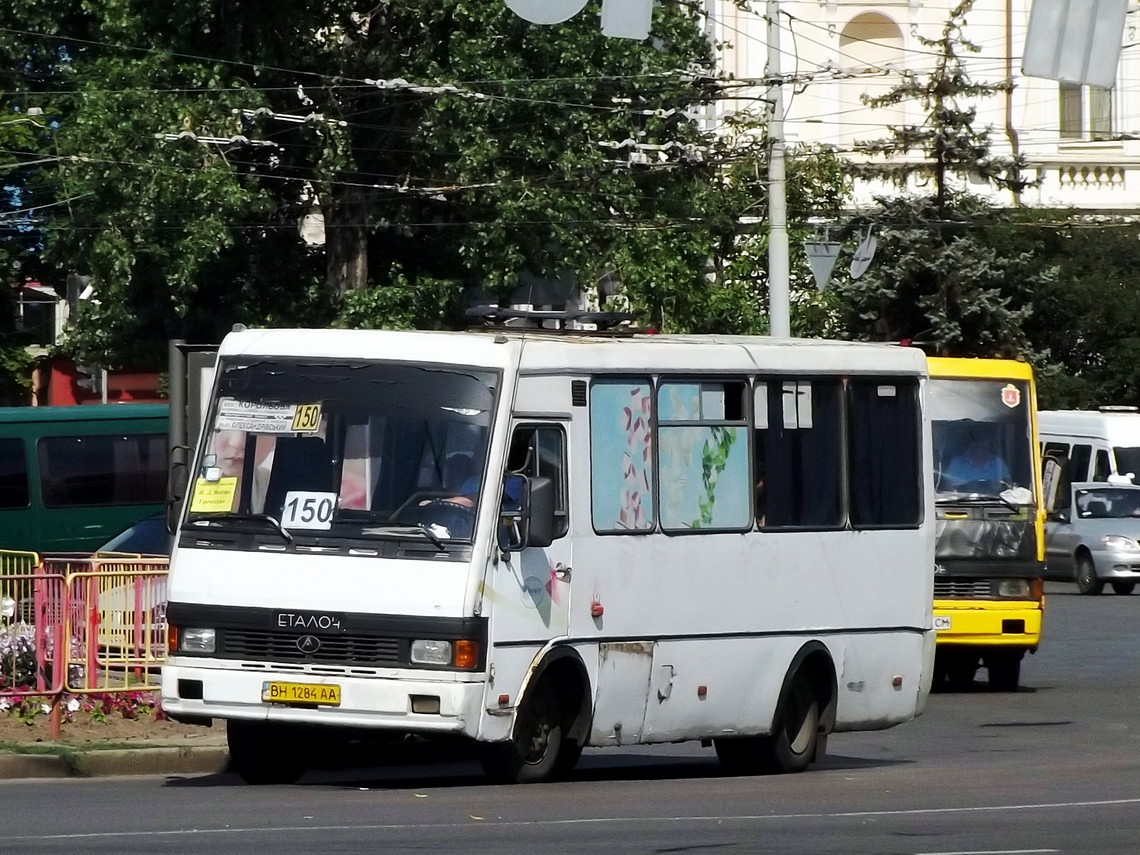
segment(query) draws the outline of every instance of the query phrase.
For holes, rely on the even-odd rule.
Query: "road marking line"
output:
[[[973,813],[1051,809],[1123,806],[1140,804],[1140,798],[1072,802],[891,810],[855,811],[828,813],[799,813],[756,815],[712,816],[701,815],[664,817],[652,816],[600,817],[572,819],[527,820],[457,823],[404,823],[310,826],[204,828],[115,832],[101,832],[24,836],[4,835],[7,842],[28,841],[177,836],[195,834],[250,834],[347,831],[418,830],[422,831],[485,828],[550,827],[562,826],[664,822],[673,823],[712,823],[810,819],[809,820]],[[1051,852],[1056,850],[1012,850],[1018,852]],[[998,855],[995,851],[985,855]]]

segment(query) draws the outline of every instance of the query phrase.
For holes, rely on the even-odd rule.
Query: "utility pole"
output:
[[[773,108],[767,126],[770,151],[768,190],[769,194],[769,234],[768,261],[770,337],[790,338],[789,243],[787,229],[785,145],[783,124],[784,112],[778,0],[767,0],[766,7],[767,28],[768,100]]]

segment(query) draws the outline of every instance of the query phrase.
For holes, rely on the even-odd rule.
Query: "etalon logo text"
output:
[[[279,628],[292,629],[304,629],[311,630],[315,629],[326,630],[332,629],[337,630],[342,629],[340,619],[331,615],[319,614],[278,613],[276,623]]]

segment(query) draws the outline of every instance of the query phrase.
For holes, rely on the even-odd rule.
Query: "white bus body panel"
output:
[[[570,648],[580,657],[589,677],[594,715],[590,744],[611,745],[768,732],[782,681],[792,659],[806,643],[823,644],[837,669],[836,731],[888,727],[919,715],[929,690],[934,647],[932,624],[934,534],[932,466],[924,465],[924,519],[917,530],[606,535],[592,531],[589,409],[570,407],[570,382],[598,375],[680,373],[690,376],[775,374],[925,376],[925,356],[916,349],[826,342],[720,337],[645,337],[611,340],[432,333],[269,330],[228,335],[219,356],[256,355],[468,365],[499,369],[504,379],[489,455],[489,472],[501,471],[512,426],[535,421],[563,425],[568,435],[570,533],[547,548],[499,558],[491,544],[498,514],[494,502],[482,502],[471,563],[175,548],[171,578],[171,601],[420,616],[485,617],[489,620],[487,669],[477,674],[373,668],[368,675],[322,675],[313,669],[174,656],[164,671],[163,702],[172,712],[460,733],[486,740],[508,739],[515,710],[542,660],[555,647]],[[344,690],[339,710],[267,707],[259,702],[261,682],[270,671],[274,679],[338,683]],[[440,715],[412,715],[408,699],[416,693],[441,696]],[[206,680],[205,701],[182,700],[176,689],[178,679]],[[924,415],[922,461],[930,462],[929,417]]]

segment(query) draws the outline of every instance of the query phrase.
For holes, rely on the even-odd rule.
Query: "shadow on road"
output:
[[[373,756],[368,763],[349,763],[341,759],[337,765],[329,763],[306,773],[298,785],[352,789],[415,790],[483,786],[489,784],[470,746],[465,746],[465,753],[457,756],[455,745],[444,756],[436,746],[420,745],[411,750],[398,751],[382,761]],[[727,777],[712,752],[682,756],[605,750],[585,754],[575,769],[562,783],[678,781]],[[858,758],[839,755],[829,755],[811,768],[818,770],[851,770],[903,765],[910,761]],[[222,773],[195,777],[168,777],[164,786],[176,788],[248,787],[236,774]]]

